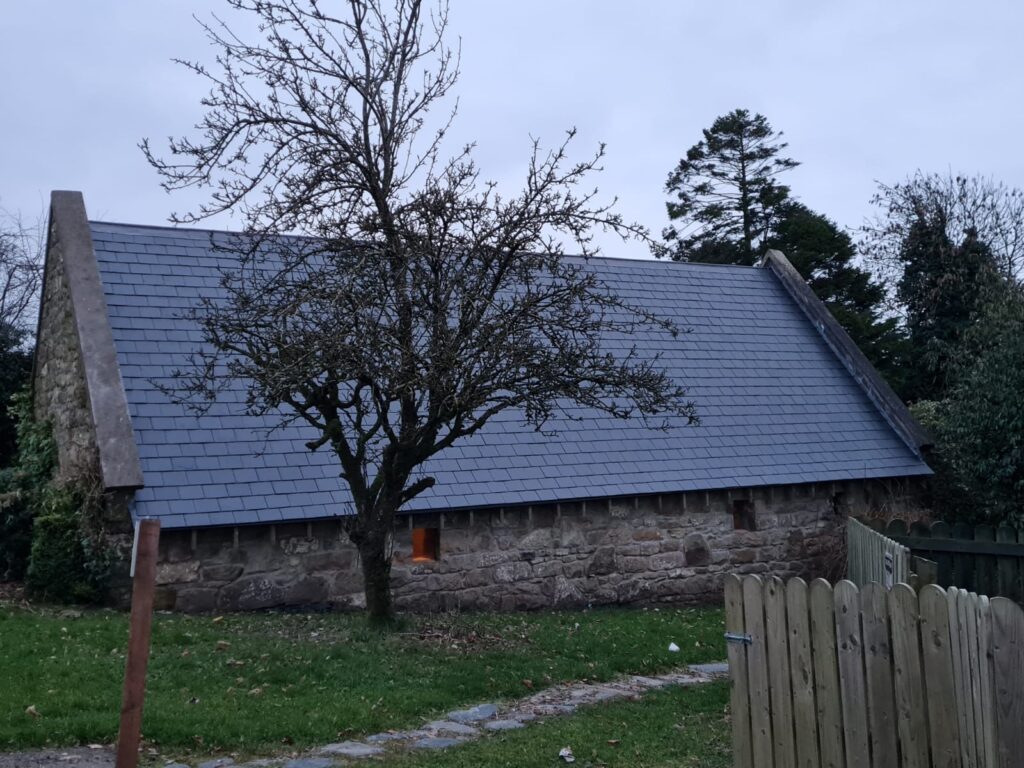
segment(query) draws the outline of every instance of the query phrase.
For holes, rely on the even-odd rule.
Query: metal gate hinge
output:
[[[741,634],[726,632],[724,636],[727,642],[741,643],[748,645],[752,644],[752,637],[748,634]]]

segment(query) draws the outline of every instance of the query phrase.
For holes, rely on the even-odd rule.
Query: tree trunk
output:
[[[364,591],[368,619],[372,625],[387,625],[393,619],[390,580],[391,562],[387,548],[387,537],[368,535],[359,545],[360,558],[364,580]]]

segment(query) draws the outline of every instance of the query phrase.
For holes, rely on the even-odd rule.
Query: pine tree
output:
[[[778,175],[797,166],[799,162],[779,155],[788,145],[781,141],[782,133],[773,131],[765,116],[737,108],[731,113],[717,118],[709,129],[703,131],[703,140],[692,146],[669,176],[665,190],[674,196],[667,204],[669,218],[673,223],[662,234],[673,246],[673,259],[719,261],[708,254],[723,254],[722,245],[727,243],[735,245],[736,254],[730,260],[750,265],[754,263],[769,230],[776,210],[788,198],[789,188],[776,182]]]

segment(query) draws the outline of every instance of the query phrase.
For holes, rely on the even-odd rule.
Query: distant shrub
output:
[[[63,602],[97,602],[103,599],[112,561],[110,550],[86,523],[91,509],[97,502],[79,488],[50,483],[36,500],[30,557],[25,580],[26,588],[31,596],[42,599]]]
[[[0,577],[8,579],[21,579],[26,572],[30,555],[33,524],[33,503],[50,481],[56,462],[56,449],[49,423],[33,418],[30,393],[25,389],[13,397],[9,411],[15,425],[17,449],[12,466],[0,470]]]

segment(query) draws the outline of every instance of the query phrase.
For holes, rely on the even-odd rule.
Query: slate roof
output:
[[[665,334],[634,340],[642,350],[661,349],[665,367],[687,387],[702,420],[699,426],[676,425],[665,433],[598,414],[550,423],[554,436],[537,433],[511,412],[434,458],[425,469],[437,478],[437,486],[407,505],[412,512],[768,485],[931,474],[929,468],[890,426],[769,269],[633,260],[593,259],[593,269],[622,296],[691,330],[675,339]],[[135,516],[157,516],[167,528],[327,518],[350,510],[350,500],[330,451],[308,452],[311,428],[294,425],[267,434],[273,423],[242,414],[240,387],[229,393],[204,416],[193,416],[158,390],[154,382],[173,383],[171,376],[201,340],[196,328],[180,316],[201,297],[219,295],[218,266],[226,256],[211,249],[210,232],[92,222],[91,232],[145,483],[135,496]],[[618,338],[609,345],[631,343]]]

